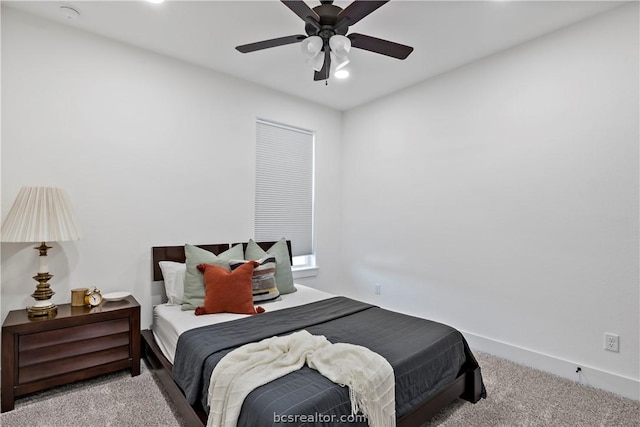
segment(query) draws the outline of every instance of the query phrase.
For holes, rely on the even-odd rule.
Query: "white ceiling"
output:
[[[58,22],[209,68],[341,110],[345,110],[417,83],[428,78],[548,33],[618,6],[622,2],[602,1],[412,1],[392,0],[350,28],[348,32],[357,32],[413,46],[415,51],[404,61],[352,48],[348,68],[352,76],[346,80],[329,79],[328,84],[313,81],[313,71],[305,64],[298,43],[246,54],[237,52],[234,46],[294,34],[304,34],[304,22],[277,0],[249,1],[168,1],[159,5],[141,1],[2,1],[2,4]],[[71,6],[81,13],[77,19],[67,19],[59,10],[62,5]],[[334,4],[345,8],[351,2],[338,0]],[[318,5],[319,1],[306,0],[310,8]]]

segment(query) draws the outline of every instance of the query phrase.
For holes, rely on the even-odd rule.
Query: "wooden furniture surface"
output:
[[[397,427],[419,427],[450,403],[459,398],[474,403],[478,402],[482,396],[482,380],[480,367],[467,361],[463,366],[456,379],[419,405],[416,409],[397,420]],[[178,411],[185,420],[189,426],[205,426],[207,422],[207,414],[198,403],[195,407],[190,405],[179,386],[174,381],[172,375],[172,364],[163,354],[155,341],[151,330],[142,330],[142,354],[153,372],[157,375]],[[169,247],[154,247],[152,261],[155,269],[159,261],[185,262],[184,246],[171,246]],[[226,250],[229,246],[225,244],[220,244],[199,246],[216,254]],[[274,242],[264,242],[257,244],[265,250]],[[162,274],[158,267],[157,277],[154,272],[154,280],[162,280]],[[291,258],[291,246],[288,240],[289,253]]]
[[[121,301],[103,302],[97,307],[75,307],[68,304],[59,305],[57,316],[50,318],[28,318],[26,310],[11,311],[7,316],[2,327],[2,379],[1,412],[13,410],[16,397],[53,387],[124,369],[131,369],[131,376],[140,375],[140,306],[134,297],[130,296]]]

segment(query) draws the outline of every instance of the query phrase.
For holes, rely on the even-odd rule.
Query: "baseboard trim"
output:
[[[592,387],[608,391],[633,400],[640,401],[640,380],[613,373],[539,352],[468,332],[461,331],[472,349],[487,353],[518,363],[556,375]],[[576,367],[582,368],[580,372],[576,374]]]

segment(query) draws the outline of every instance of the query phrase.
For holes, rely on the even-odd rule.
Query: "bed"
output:
[[[317,335],[325,335],[330,342],[346,342],[367,347],[386,358],[393,367],[396,380],[396,413],[398,426],[419,426],[448,404],[459,398],[475,403],[486,395],[479,366],[462,335],[456,330],[446,325],[389,311],[378,307],[297,284],[297,292],[281,296],[276,301],[262,304],[267,312],[252,316],[225,313],[201,316],[194,316],[192,311],[181,311],[180,306],[163,304],[154,307],[154,320],[151,330],[142,331],[143,356],[164,386],[178,411],[189,425],[206,425],[208,406],[206,393],[212,371],[218,361],[234,348],[275,335],[283,335],[303,329]],[[298,414],[322,414],[333,417],[350,413],[349,394],[346,388],[332,383],[317,372],[306,367],[254,390],[245,400],[237,425],[273,425],[275,413],[282,419]],[[184,246],[153,247],[153,276],[156,281],[164,279],[158,263],[164,261],[185,262]],[[230,244],[198,246],[217,255],[230,248]],[[266,250],[275,242],[260,242],[259,246]],[[353,425],[368,425],[362,422]]]

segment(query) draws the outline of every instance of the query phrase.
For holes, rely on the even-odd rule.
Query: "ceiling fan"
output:
[[[308,61],[315,69],[314,80],[328,80],[332,62],[339,67],[346,65],[348,61],[346,55],[351,47],[359,48],[380,54],[403,60],[413,51],[412,47],[358,33],[347,34],[349,26],[353,25],[389,1],[382,1],[356,0],[343,9],[333,4],[333,1],[320,1],[320,5],[312,9],[303,0],[280,0],[305,22],[305,31],[307,35],[291,35],[238,46],[235,48],[240,52],[247,53],[269,48],[296,43],[302,43],[303,52],[308,56]]]

